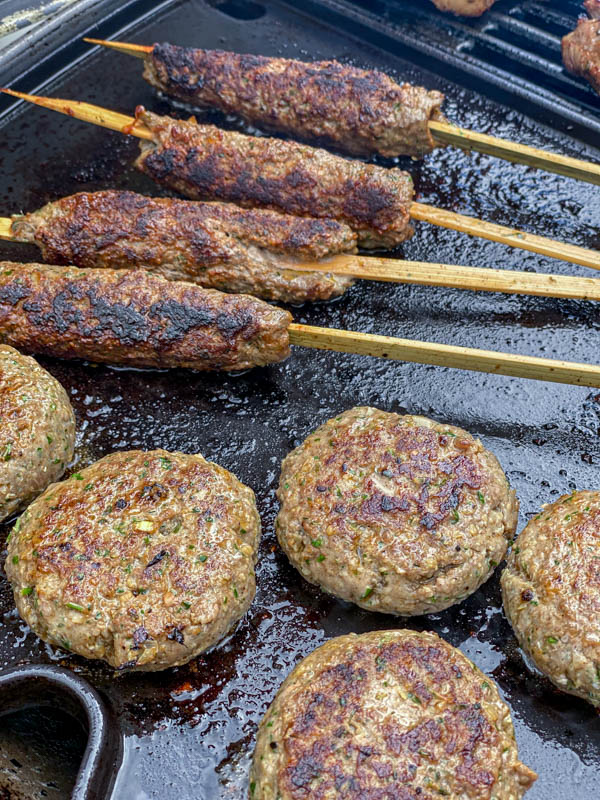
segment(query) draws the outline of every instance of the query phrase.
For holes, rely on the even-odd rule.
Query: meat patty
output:
[[[281,506],[276,522],[277,539],[293,564],[307,580],[334,595],[373,611],[414,616],[439,611],[465,598],[486,581],[505,554],[516,527],[518,503],[495,456],[465,430],[418,416],[402,416],[367,407],[356,407],[325,423],[283,461],[278,496]]]
[[[66,464],[72,459],[75,439],[75,418],[68,396],[60,383],[33,359],[8,346],[0,345],[0,521],[9,517],[28,503],[63,474]]]
[[[596,706],[600,706],[600,638],[599,634],[600,590],[600,492],[581,491],[565,496],[542,508],[540,514],[530,521],[516,541],[501,577],[504,608],[522,649],[530,656],[536,665],[561,690],[581,697]]]
[[[25,351],[69,359],[77,358],[136,367],[185,367],[201,370],[239,370],[283,360],[289,355],[288,326],[292,319],[289,313],[247,295],[230,295],[182,282],[171,282],[145,271],[86,269],[0,262],[0,341]]]
[[[586,79],[596,91],[600,93],[600,2],[596,0],[588,0],[584,5],[592,19],[579,19],[576,29],[562,39],[562,55],[564,64],[567,70]]]
[[[510,711],[499,695],[496,685],[459,651],[434,634],[400,630],[347,635],[330,640],[301,661],[284,682],[260,724],[250,779],[250,800],[370,800],[432,800],[441,796],[455,800],[520,800],[538,776],[519,761]]]
[[[397,168],[389,169],[340,157],[318,148],[273,138],[247,136],[233,131],[226,131],[211,125],[198,125],[194,119],[182,121],[156,115],[140,107],[136,111],[136,119],[152,132],[153,139],[140,141],[141,152],[135,166],[160,184],[195,200],[219,200],[247,207],[263,208],[303,217],[334,219],[355,231],[362,247],[392,247],[412,236],[413,230],[409,222],[414,189],[411,175]]]
[[[250,294],[272,300],[297,303],[309,300],[326,300],[342,294],[354,282],[351,278],[319,272],[294,271],[294,267],[303,262],[320,260],[337,254],[356,252],[356,236],[348,226],[334,221],[301,218],[265,210],[245,210],[231,204],[194,202],[167,198],[150,198],[126,191],[103,191],[92,193],[79,193],[48,204],[38,211],[13,218],[12,231],[17,239],[39,245],[46,263],[73,265],[86,268],[144,268],[171,280],[184,280],[209,288]]]
[[[9,539],[6,570],[20,615],[41,639],[90,659],[102,659],[118,669],[159,670],[185,663],[218,642],[246,612],[255,594],[254,567],[260,533],[260,522],[252,490],[238,481],[232,473],[200,456],[156,450],[114,453],[48,489],[22,514]]]
[[[399,84],[386,74],[375,70],[365,70],[332,61],[307,63],[296,60],[181,47],[168,44],[156,44],[145,59],[144,76],[149,83],[166,94],[195,105],[215,107],[228,114],[234,114],[267,130],[281,131],[301,139],[319,139],[354,155],[369,155],[376,153],[391,157],[402,155],[421,157],[434,149],[435,145],[428,126],[429,120],[444,119],[440,110],[444,95],[405,83]]]
[[[442,11],[452,13],[456,15],[472,17],[476,17],[480,16],[492,6],[496,0],[432,0],[436,7]]]

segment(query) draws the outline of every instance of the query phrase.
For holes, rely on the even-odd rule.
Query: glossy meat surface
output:
[[[148,198],[129,191],[108,191],[80,193],[52,202],[35,212],[14,218],[12,230],[17,239],[38,245],[46,262],[90,268],[143,268],[171,280],[182,280],[222,291],[250,294],[270,300],[299,303],[308,300],[326,300],[343,293],[354,281],[350,278],[319,272],[294,271],[294,264],[355,251],[356,237],[348,226],[334,221],[301,218],[265,210],[241,209],[233,204],[203,203],[167,198]]]
[[[441,93],[405,83],[399,84],[381,71],[359,69],[334,61],[306,62],[222,51],[185,48],[167,44],[155,44],[145,61],[144,77],[159,90],[180,100],[197,105],[216,107],[226,113],[233,113],[268,130],[281,131],[301,139],[318,139],[353,155],[369,155],[375,153],[391,157],[402,155],[420,157],[431,151],[435,145],[428,128],[429,119],[444,119],[439,109],[444,97]]]
[[[388,169],[334,155],[322,149],[273,138],[253,137],[207,125],[199,125],[194,120],[180,121],[138,109],[136,116],[153,134],[153,141],[141,141],[141,152],[135,165],[160,184],[195,200],[218,200],[235,203],[244,207],[265,208],[302,217],[334,219],[353,228],[362,247],[392,247],[410,237],[413,231],[408,219],[413,197],[413,183],[410,175],[397,168]]]
[[[247,611],[255,592],[254,566],[260,534],[260,522],[253,491],[239,482],[233,474],[200,456],[156,450],[115,452],[50,488],[22,514],[10,537],[6,568],[20,615],[43,640],[88,658],[102,659],[118,669],[158,670],[182,664],[218,642]]]
[[[141,270],[97,270],[2,262],[0,266],[0,341],[29,353],[45,354],[68,359],[85,359],[113,364],[140,367],[186,367],[199,370],[239,370],[283,360],[289,353],[288,325],[291,320],[291,314],[246,295],[228,295],[182,282],[171,282]]]
[[[345,635],[331,640],[303,659],[286,679],[260,724],[250,779],[249,800],[437,800],[440,796],[454,800],[520,800],[536,779],[536,774],[519,761],[510,712],[493,681],[475,667],[462,653],[434,634],[404,629]]]

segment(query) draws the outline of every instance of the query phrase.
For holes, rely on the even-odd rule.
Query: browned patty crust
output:
[[[219,200],[247,207],[264,208],[298,216],[334,219],[347,225],[355,231],[362,247],[392,247],[410,237],[414,231],[408,222],[413,195],[412,177],[398,168],[389,169],[336,156],[322,149],[280,139],[249,136],[208,125],[198,125],[194,118],[182,121],[160,116],[138,107],[135,118],[152,132],[152,141],[142,140],[136,166],[160,184],[196,200]]]
[[[509,709],[501,699],[495,684],[460,652],[434,634],[395,629],[334,638],[302,660],[284,682],[260,724],[250,779],[250,799],[256,800],[435,800],[441,796],[455,800],[520,800],[538,776],[519,761]]]
[[[319,272],[294,271],[294,265],[356,250],[356,236],[349,227],[335,221],[295,217],[271,211],[242,209],[232,204],[204,203],[167,198],[150,198],[127,191],[81,192],[53,202],[32,213],[13,218],[12,231],[17,239],[39,245],[46,263],[73,265],[86,268],[144,268],[171,280],[184,280],[209,288],[252,295],[287,302],[326,300],[343,293],[353,282],[351,278]]]
[[[476,17],[480,16],[492,6],[496,0],[432,0],[436,7],[442,11],[452,13],[459,16]]]
[[[185,102],[218,108],[226,113],[232,113],[267,130],[282,131],[298,138],[318,138],[353,155],[381,154],[385,156],[407,155],[420,157],[432,151],[435,145],[427,124],[432,119],[443,119],[439,108],[444,98],[441,93],[404,83],[400,85],[381,71],[360,69],[333,61],[307,63],[296,60],[181,47],[166,44],[156,44],[145,60],[144,77],[156,88]]]
[[[68,396],[61,384],[33,359],[6,345],[0,345],[0,522],[15,513],[61,476],[73,455],[75,436],[75,418]]]
[[[168,281],[145,271],[89,269],[0,262],[0,341],[27,352],[45,354],[68,359],[76,358],[137,367],[187,367],[199,370],[238,370],[282,360],[289,355],[288,327],[292,315],[250,296],[224,294],[188,283]]]
[[[576,28],[562,39],[562,55],[564,64],[567,70],[586,79],[596,91],[600,93],[600,3],[596,0],[588,0],[584,5],[592,19],[579,19]]]
[[[527,524],[513,547],[501,579],[504,608],[522,648],[559,689],[583,698],[597,707],[600,703],[600,492],[577,491],[543,507],[541,512]]]
[[[466,430],[418,416],[402,416],[368,407],[356,407],[323,424],[284,460],[277,494],[281,507],[276,522],[277,539],[293,564],[306,579],[334,595],[376,612],[413,615],[438,612],[468,596],[487,580],[505,554],[516,527],[518,503],[495,456]]]
[[[157,450],[112,453],[61,483],[51,485],[22,515],[10,536],[6,568],[20,615],[42,639],[88,658],[103,659],[119,669],[157,670],[185,663],[220,640],[248,609],[255,592],[254,566],[260,532],[260,522],[252,490],[240,483],[232,473],[200,456]]]

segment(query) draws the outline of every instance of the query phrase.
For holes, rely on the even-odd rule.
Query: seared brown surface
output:
[[[475,17],[480,16],[494,4],[495,0],[432,0],[436,7],[442,11],[449,12],[457,15]]]
[[[397,168],[388,169],[332,155],[325,150],[275,138],[253,137],[207,125],[199,125],[194,120],[180,121],[137,109],[136,118],[153,132],[153,141],[142,141],[136,166],[158,182],[192,199],[222,200],[247,207],[260,207],[298,216],[335,219],[348,225],[357,233],[360,244],[365,247],[394,246],[412,235],[409,212],[413,197],[413,184],[410,175]]]
[[[501,578],[504,608],[521,646],[539,668],[563,691],[579,696],[596,706],[600,705],[600,492],[579,490],[543,507],[540,513],[530,521],[515,542]]]
[[[250,780],[250,800],[433,800],[442,797],[460,800],[520,800],[537,776],[519,761],[509,709],[501,700],[495,684],[457,650],[432,633],[418,633],[407,629],[344,636],[331,640],[304,659],[286,679],[260,724]]]
[[[355,155],[381,154],[387,156],[409,155],[419,157],[431,151],[435,145],[428,128],[429,119],[443,119],[440,110],[443,94],[405,83],[399,84],[381,71],[359,69],[333,61],[307,63],[297,60],[250,55],[223,51],[185,48],[167,44],[155,44],[145,61],[144,77],[154,86],[169,95],[195,105],[216,107],[227,113],[233,113],[268,130],[282,131],[299,138],[317,138]]]
[[[589,15],[593,19],[600,19],[600,0],[585,0],[584,6]]]
[[[42,265],[0,262],[0,341],[27,352],[141,367],[187,367],[200,370],[238,370],[282,360],[289,354],[288,326],[291,314],[246,295],[227,295],[186,283],[168,281],[144,271],[79,269],[75,267],[51,267]]]
[[[356,407],[323,424],[284,460],[277,495],[282,505],[275,524],[278,540],[293,564],[306,579],[334,595],[376,612],[415,615],[439,611],[465,598],[487,580],[505,554],[516,527],[518,503],[495,456],[465,430],[419,416],[403,416],[368,407]]]
[[[48,204],[38,211],[13,219],[12,230],[17,238],[38,245],[49,264],[69,264],[89,268],[144,268],[171,280],[186,280],[208,288],[232,292],[248,293],[271,300],[302,302],[306,300],[325,300],[343,293],[354,282],[350,278],[323,273],[293,271],[296,263],[356,250],[356,236],[348,226],[331,220],[306,219],[265,210],[242,209],[232,204],[195,202],[166,198],[150,198],[128,191],[102,191],[72,195]]]
[[[232,473],[200,456],[156,450],[115,452],[59,484],[54,484],[26,510],[10,535],[6,568],[20,615],[42,639],[89,658],[103,659],[115,667],[157,670],[184,663],[220,640],[248,609],[255,593],[254,566],[260,534],[260,521],[252,490],[240,483]]]
[[[62,385],[33,359],[6,345],[0,345],[0,521],[9,517],[37,496],[53,481],[58,479],[73,456],[75,437],[75,418],[68,396]]]
[[[565,66],[569,71],[586,79],[599,94],[600,92],[600,0],[586,0],[584,6],[593,19],[580,19],[575,30],[562,39],[562,55]]]

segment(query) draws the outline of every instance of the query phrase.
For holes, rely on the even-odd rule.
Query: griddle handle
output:
[[[0,716],[30,707],[53,707],[66,711],[81,723],[88,733],[87,742],[72,794],[72,800],[108,800],[116,775],[122,759],[123,744],[119,728],[111,712],[96,690],[85,680],[67,669],[48,665],[24,665],[0,671]]]

